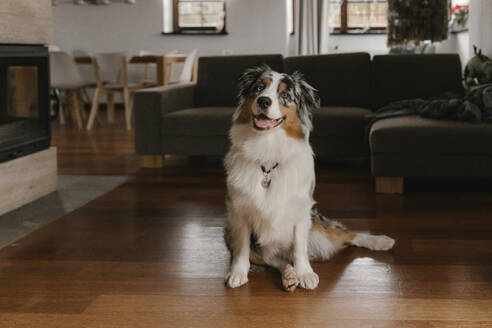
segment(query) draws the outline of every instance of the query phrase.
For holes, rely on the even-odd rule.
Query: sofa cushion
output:
[[[406,55],[401,54],[397,55],[382,55],[374,56],[372,64],[372,85],[373,105],[374,109],[378,109],[391,102],[405,99],[422,98],[426,99],[439,96],[446,92],[450,92],[458,94],[463,94],[463,89],[461,79],[461,65],[459,55],[451,54],[428,54]]]
[[[245,55],[243,56],[229,56],[201,57],[199,58],[197,83],[195,91],[195,105],[200,107],[211,106],[233,106],[237,105],[237,94],[238,96],[237,81],[239,75],[249,68],[266,64],[276,71],[283,71],[283,60],[282,55]]]
[[[365,116],[372,113],[369,109],[358,107],[322,107],[313,112],[313,131],[312,135],[316,137],[325,136],[341,136],[356,137],[364,139],[366,121]]]
[[[376,155],[381,154],[430,154],[434,156],[456,154],[472,155],[483,154],[489,155],[492,154],[492,124],[474,124],[461,122],[437,120],[415,116],[405,116],[381,120],[373,124],[370,133],[370,145],[372,154]]]
[[[331,160],[337,160],[356,159],[367,158],[369,155],[369,148],[367,142],[362,137],[337,136],[323,137],[311,136],[310,141],[315,157]]]
[[[235,110],[235,107],[201,107],[199,108],[193,108],[176,111],[163,116],[162,125],[162,135],[179,136],[227,136],[230,128],[233,114]]]
[[[367,53],[349,53],[347,54],[340,54],[309,56],[302,56],[290,57],[285,59],[285,68],[287,73],[291,74],[296,71],[300,71],[305,77],[306,81],[318,90],[321,98],[322,106],[339,106],[370,107],[371,103],[370,87],[371,65],[370,55]]]

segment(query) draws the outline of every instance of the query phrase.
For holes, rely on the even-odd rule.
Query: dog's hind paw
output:
[[[319,282],[319,278],[317,274],[313,272],[308,272],[310,273],[306,273],[299,276],[299,286],[305,289],[314,289],[318,286]]]
[[[395,240],[387,236],[383,235],[371,235],[362,233],[358,233],[354,239],[352,240],[352,244],[356,246],[365,247],[371,250],[382,251],[390,250],[395,244]]]
[[[225,284],[226,282],[227,287],[234,288],[239,287],[247,283],[248,282],[247,273],[239,272],[230,272],[226,275],[225,280]]]
[[[296,273],[294,269],[291,265],[288,265],[284,270],[282,273],[282,284],[285,291],[292,292],[296,289],[299,283],[299,280]]]
[[[371,246],[372,246],[372,250],[384,251],[392,249],[395,243],[395,240],[389,237],[384,235],[379,235],[381,236],[373,236],[375,237],[373,242]]]

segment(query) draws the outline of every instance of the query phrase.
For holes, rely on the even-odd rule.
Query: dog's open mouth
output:
[[[284,117],[283,117],[276,119],[271,119],[267,116],[263,114],[258,114],[260,115],[255,115],[253,121],[254,128],[258,130],[268,130],[274,128],[278,126],[284,121]]]

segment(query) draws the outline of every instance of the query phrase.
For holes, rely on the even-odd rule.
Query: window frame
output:
[[[333,28],[333,34],[367,34],[386,33],[388,27],[376,26],[370,26],[369,28],[352,26],[348,26],[348,1],[342,0],[340,10],[340,27]]]
[[[196,34],[213,35],[228,34],[226,30],[227,13],[226,0],[222,1],[223,3],[224,16],[223,19],[224,25],[221,31],[217,31],[215,27],[204,26],[188,27],[179,27],[179,4],[180,0],[172,0],[173,10],[173,34]]]

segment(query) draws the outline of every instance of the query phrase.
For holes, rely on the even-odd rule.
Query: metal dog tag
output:
[[[262,187],[266,189],[267,187],[268,189],[270,185],[272,178],[271,180],[270,174],[272,171],[273,170],[277,168],[279,164],[277,162],[275,165],[268,170],[262,165],[260,166],[264,176],[263,180],[261,182]]]
[[[266,177],[265,176],[261,183],[262,187],[266,189],[267,188],[270,186],[271,180],[270,178]]]

